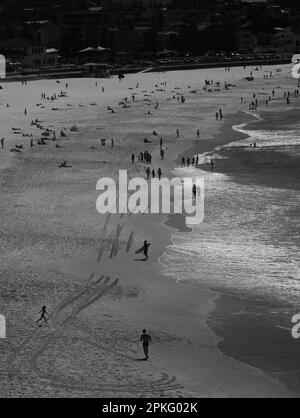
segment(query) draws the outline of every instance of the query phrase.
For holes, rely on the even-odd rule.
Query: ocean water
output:
[[[219,148],[213,153],[216,163],[214,172],[207,171],[205,164],[192,174],[203,175],[205,179],[205,214],[203,223],[196,227],[190,232],[172,234],[172,241],[161,260],[165,274],[173,276],[179,281],[191,283],[220,292],[226,295],[232,295],[251,300],[267,302],[274,309],[278,308],[281,312],[295,307],[299,304],[300,288],[300,225],[299,221],[300,207],[300,124],[297,118],[297,109],[292,111],[260,114],[250,124],[233,127],[244,134],[242,139]],[[257,149],[250,148],[249,143],[257,143]],[[201,161],[205,162],[211,156],[203,155]]]

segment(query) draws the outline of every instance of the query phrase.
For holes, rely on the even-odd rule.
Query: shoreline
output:
[[[211,330],[213,339],[215,343],[215,348],[221,352],[226,358],[237,362],[241,361],[241,364],[253,370],[254,374],[269,377],[275,382],[281,385],[282,381],[275,375],[268,374],[263,367],[259,367],[255,363],[249,364],[237,355],[232,357],[230,350],[222,347],[224,340],[221,333],[218,333],[218,328],[213,326],[214,318],[216,316],[222,315],[224,302],[233,297],[208,288],[201,288],[195,284],[191,284],[188,280],[183,282],[173,277],[175,285],[188,287],[203,297],[209,302],[210,306],[204,317],[204,322],[209,330]],[[180,152],[174,162],[180,160],[180,158],[187,155],[191,156],[204,153],[213,154],[216,148],[231,142],[247,138],[247,135],[234,129],[234,127],[243,124],[249,124],[256,121],[255,116],[243,111],[238,112],[227,116],[223,125],[213,137],[204,141],[198,140],[194,140],[192,146]],[[165,220],[165,224],[170,227],[179,232],[188,232],[192,230],[184,223],[183,215],[171,215]],[[293,391],[293,387],[285,384],[284,386],[288,392],[287,397],[293,396],[298,397]],[[172,231],[170,231],[170,241],[168,245],[172,244]],[[163,278],[168,276],[164,272],[160,272]],[[158,260],[158,264],[160,264],[160,260],[163,256],[163,253]],[[231,134],[228,140],[227,135]],[[203,169],[203,165],[198,167]],[[266,395],[261,394],[262,398]],[[241,396],[248,396],[244,394]]]
[[[218,347],[224,355],[232,357],[237,360],[256,368],[281,383],[289,390],[300,396],[299,383],[299,378],[297,374],[297,364],[294,371],[289,360],[297,357],[297,348],[291,336],[291,325],[290,318],[296,313],[293,306],[288,307],[279,305],[276,309],[274,303],[252,297],[244,297],[224,291],[217,292],[214,310],[210,312],[207,324],[219,338]],[[237,125],[231,127],[237,134],[237,138],[230,142],[251,138],[250,135],[235,128],[242,126],[246,130],[250,129],[251,123],[266,123],[265,119],[253,114],[251,119],[248,123],[243,121]],[[230,175],[226,164],[227,171],[222,167],[216,172]],[[277,341],[270,351],[269,340]],[[256,343],[256,335],[260,335],[260,342]],[[271,184],[266,180],[261,180],[263,184]],[[278,334],[278,327],[283,330],[281,335]],[[240,337],[239,342],[236,341],[236,334]],[[238,177],[233,176],[234,180],[239,181]],[[280,187],[280,182],[276,182],[277,187]],[[256,315],[261,312],[261,319]],[[236,152],[239,152],[239,147],[236,147]],[[279,310],[275,315],[274,310]],[[296,108],[292,111],[296,114]],[[273,147],[269,146],[269,152]],[[246,146],[240,149],[245,150]]]

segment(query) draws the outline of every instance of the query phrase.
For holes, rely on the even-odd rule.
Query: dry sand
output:
[[[142,164],[130,165],[130,154],[148,149],[153,155],[153,168],[161,167],[164,174],[170,173],[176,165],[177,156],[188,149],[187,156],[211,150],[222,141],[219,134],[222,128],[225,143],[234,138],[230,126],[240,122],[239,112],[248,110],[248,105],[241,106],[240,97],[250,98],[254,91],[271,90],[276,86],[294,85],[286,66],[269,81],[263,80],[264,71],[255,72],[256,80],[252,84],[242,79],[250,73],[238,67],[225,74],[225,69],[130,75],[120,84],[117,79],[99,80],[96,88],[94,79],[68,80],[69,88],[54,81],[36,81],[24,86],[14,83],[5,84],[1,94],[3,120],[1,129],[6,139],[5,150],[0,152],[1,172],[0,206],[1,214],[0,238],[1,252],[1,312],[7,317],[7,340],[0,340],[0,359],[1,373],[0,396],[5,397],[114,397],[195,396],[208,397],[265,396],[278,397],[293,396],[284,386],[256,369],[224,356],[217,347],[218,340],[206,323],[209,314],[214,308],[214,301],[218,295],[192,286],[181,285],[171,278],[162,276],[158,260],[169,241],[173,226],[183,228],[182,217],[171,218],[166,226],[166,216],[152,215],[101,216],[96,211],[96,181],[103,176],[117,176],[119,169],[127,169],[132,176],[145,173]],[[60,129],[67,128],[67,137],[29,149],[30,138],[13,134],[11,127],[20,128],[37,139],[40,135],[36,127],[30,126],[30,121],[37,117],[45,128],[55,129],[58,138]],[[143,356],[139,338],[142,328],[147,328],[153,339],[148,362],[142,361]],[[143,263],[134,253],[145,239],[152,243],[149,260]],[[35,323],[42,305],[46,305],[50,316],[49,324],[38,328]],[[201,89],[206,78],[222,81],[220,91],[205,92]],[[67,90],[68,96],[56,102],[45,102],[40,99],[42,91],[49,95]],[[154,130],[161,135],[167,148],[165,161],[159,161],[159,138],[152,135]],[[23,153],[14,155],[7,150],[14,145],[24,143]],[[225,116],[224,122],[215,122],[215,112],[221,107]],[[181,91],[187,99],[185,104],[178,103],[172,96]],[[58,164],[65,159],[72,164],[71,169],[58,169]],[[222,88],[224,78],[237,86],[226,91]],[[127,95],[130,107],[124,109],[117,104]],[[100,137],[109,139],[105,148],[100,145]],[[137,93],[137,102],[131,102],[131,92]],[[202,134],[195,147],[197,127]],[[75,124],[79,132],[70,133],[69,128]],[[116,146],[110,150],[109,141],[112,136]],[[174,137],[177,126],[181,132],[180,139]],[[107,106],[112,106],[117,113],[107,112]],[[150,94],[152,102],[147,102],[145,94]],[[150,144],[142,143],[145,137],[151,140]],[[198,94],[188,93],[197,87]],[[160,107],[153,109],[157,99]],[[167,87],[161,85],[166,79]]]

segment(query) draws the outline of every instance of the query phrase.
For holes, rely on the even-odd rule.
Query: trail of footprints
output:
[[[97,278],[94,272],[86,281],[63,299],[52,311],[49,318],[52,327],[39,336],[40,329],[36,329],[28,335],[24,341],[12,351],[8,358],[8,371],[10,375],[18,375],[19,378],[28,379],[29,375],[32,379],[38,379],[39,382],[70,390],[101,392],[105,393],[110,391],[122,393],[132,392],[139,396],[147,393],[151,395],[173,391],[183,388],[177,382],[175,377],[162,372],[160,379],[146,378],[140,378],[135,375],[129,379],[125,378],[112,383],[103,381],[98,378],[96,382],[78,380],[67,378],[43,371],[39,365],[39,361],[47,352],[51,344],[71,338],[64,334],[68,327],[75,327],[80,333],[79,341],[94,347],[98,350],[116,358],[122,358],[128,362],[137,362],[136,353],[129,348],[122,352],[115,348],[113,343],[100,342],[93,332],[79,326],[75,319],[81,311],[94,304],[118,284],[119,279],[103,275]],[[124,225],[118,224],[116,228],[109,252],[109,259],[117,257],[120,247],[120,236]],[[98,253],[97,262],[100,263],[105,251],[106,236],[111,215],[108,215],[101,236],[101,246]],[[134,242],[134,230],[129,235],[125,248],[126,254],[130,251]]]

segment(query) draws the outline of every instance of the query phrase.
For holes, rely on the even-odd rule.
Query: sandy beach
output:
[[[248,137],[231,127],[249,122],[255,118],[255,111],[248,111],[255,92],[261,106],[267,112],[287,110],[282,92],[295,90],[297,82],[290,76],[290,65],[257,69],[245,68],[196,70],[179,72],[128,75],[121,83],[117,78],[103,79],[37,80],[23,85],[19,83],[4,83],[0,95],[2,119],[0,136],[5,138],[4,149],[0,149],[0,209],[1,311],[7,321],[7,338],[0,341],[0,397],[298,397],[297,381],[290,386],[274,373],[268,373],[264,367],[222,348],[222,321],[209,320],[218,306],[228,314],[217,287],[199,286],[194,277],[180,281],[169,269],[164,256],[173,239],[173,234],[190,234],[182,216],[142,214],[136,215],[100,215],[96,210],[96,182],[102,177],[117,178],[119,169],[126,169],[131,176],[145,176],[145,165],[140,162],[131,163],[131,156],[147,149],[152,155],[152,169],[161,168],[164,176],[205,175],[206,187],[213,189],[223,170],[229,170],[225,162],[216,164],[215,172],[211,174],[209,162],[216,148]],[[143,327],[152,335],[149,360],[144,362],[140,336]],[[190,158],[200,155],[200,167],[179,168],[182,157]],[[134,253],[145,240],[152,243],[147,261]],[[47,306],[50,322],[38,328],[36,321],[43,305]],[[49,97],[65,92],[55,101],[40,99],[43,92]],[[37,145],[42,132],[52,132],[44,137],[46,145]],[[160,161],[160,136],[165,150],[165,159]],[[273,100],[266,107],[265,102],[273,90],[277,91]],[[207,79],[215,81],[205,92],[202,87]],[[216,120],[215,115],[221,107],[224,117],[223,121]],[[255,79],[252,83],[245,79],[252,69]],[[58,168],[61,161],[67,161],[71,168]],[[293,108],[299,106],[300,99],[291,99]],[[214,208],[208,204],[205,209],[208,215]],[[40,128],[30,123],[39,119]],[[106,146],[101,145],[100,138],[106,138]],[[176,98],[185,95],[185,104]],[[227,331],[227,338],[238,338]],[[114,148],[110,146],[110,138],[114,138]],[[181,137],[175,136],[177,127]],[[54,130],[56,141],[51,140]],[[9,152],[17,148],[22,152]],[[265,78],[272,71],[273,77]]]

